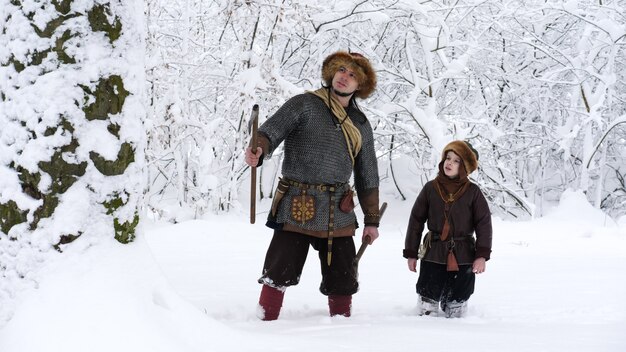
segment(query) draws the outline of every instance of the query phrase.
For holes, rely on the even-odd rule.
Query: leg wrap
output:
[[[352,297],[351,295],[328,295],[328,301],[330,316],[343,315],[341,316],[350,317],[351,313],[351,309]]]
[[[271,287],[267,285],[262,285],[262,288],[259,300],[259,304],[263,311],[261,318],[262,320],[267,321],[276,320],[278,317],[281,309],[284,296],[284,292],[278,289]]]

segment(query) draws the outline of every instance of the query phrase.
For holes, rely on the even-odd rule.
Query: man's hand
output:
[[[409,271],[416,272],[417,258],[408,258],[407,261]]]
[[[480,257],[476,259],[475,259],[473,263],[473,268],[472,266],[473,273],[478,274],[483,273],[486,269],[486,262],[485,258]]]
[[[252,167],[256,167],[257,166],[259,162],[259,158],[263,155],[263,151],[261,147],[257,147],[256,154],[252,153],[252,150],[249,146],[245,151],[245,160],[246,164]]]
[[[379,236],[378,228],[374,226],[364,226],[362,240],[364,242],[368,241],[369,244],[372,244]],[[369,237],[369,242],[367,238],[367,237]]]

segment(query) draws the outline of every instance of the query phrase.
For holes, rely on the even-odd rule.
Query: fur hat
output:
[[[362,55],[357,53],[350,53],[343,51],[339,51],[330,55],[324,59],[322,67],[322,79],[325,86],[330,87],[335,74],[342,66],[353,70],[357,76],[357,80],[359,84],[359,88],[355,94],[358,97],[362,99],[369,97],[374,90],[377,82],[376,74],[368,59]]]
[[[446,145],[442,153],[442,161],[446,160],[446,155],[448,151],[452,151],[456,154],[462,159],[467,175],[471,174],[471,173],[477,169],[478,165],[478,153],[469,142],[458,140],[456,140]]]

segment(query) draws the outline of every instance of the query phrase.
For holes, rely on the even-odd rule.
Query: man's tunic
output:
[[[354,169],[354,185],[359,197],[375,190],[377,195],[379,183],[377,163],[371,126],[363,113],[352,105],[345,110],[361,133],[362,139],[362,148],[355,158],[354,168],[349,154],[346,140],[341,130],[340,123],[323,100],[313,94],[305,93],[291,98],[270,118],[259,129],[259,133],[269,140],[269,149],[265,153],[269,157],[283,141],[284,143],[284,158],[282,166],[282,178],[298,183],[312,185],[333,185],[337,186],[334,192],[334,215],[332,219],[329,214],[331,196],[329,190],[310,187],[303,191],[302,187],[290,186],[278,206],[275,217],[269,216],[268,225],[273,228],[299,232],[325,238],[331,220],[334,228],[333,237],[353,235],[357,224],[354,211],[344,212],[339,209],[339,203],[345,191],[349,189],[352,172]],[[311,219],[303,221],[302,217],[294,216],[294,197],[304,196],[313,196],[315,212]]]

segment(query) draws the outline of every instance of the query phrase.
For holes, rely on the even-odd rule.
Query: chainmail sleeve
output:
[[[354,181],[360,205],[364,215],[364,222],[366,226],[378,226],[380,221],[379,206],[379,175],[372,128],[364,114],[356,109],[351,108],[349,112],[354,122],[355,126],[360,130],[362,139],[362,147],[355,159],[354,172]]]
[[[259,133],[266,137],[269,142],[269,147],[265,154],[266,158],[270,158],[273,153],[291,132],[297,128],[303,118],[304,106],[303,98],[306,96],[302,95],[299,95],[290,99],[286,102],[267,120],[259,127]]]

